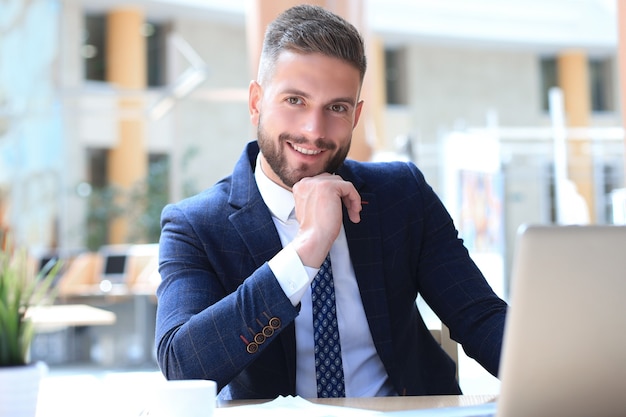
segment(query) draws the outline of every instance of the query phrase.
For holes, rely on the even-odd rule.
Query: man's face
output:
[[[362,105],[358,100],[361,86],[359,71],[344,61],[319,54],[302,54],[284,51],[279,57],[273,70],[261,86],[256,82],[251,82],[249,105],[252,123],[257,126],[259,146],[263,155],[262,167],[266,175],[276,183],[289,189],[302,178],[316,175],[325,172],[334,172],[344,160],[349,150],[353,130],[358,120]]]

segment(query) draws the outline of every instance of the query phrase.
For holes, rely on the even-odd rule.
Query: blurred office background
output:
[[[164,205],[200,191],[229,174],[245,143],[255,137],[248,120],[247,87],[254,75],[264,26],[278,13],[298,0],[0,0],[0,225],[39,262],[57,256],[66,260],[58,303],[85,304],[116,313],[116,323],[51,328],[39,335],[33,353],[53,365],[84,364],[124,369],[156,367],[153,356],[155,289],[159,279],[156,265],[160,210]],[[419,166],[451,212],[464,240],[495,290],[506,299],[516,232],[522,223],[625,223],[623,92],[625,61],[618,22],[626,7],[623,0],[321,0],[308,2],[327,6],[356,24],[365,33],[369,62],[363,95],[367,111],[356,131],[350,157],[362,160],[410,159]],[[468,389],[474,375],[469,364],[460,371]]]

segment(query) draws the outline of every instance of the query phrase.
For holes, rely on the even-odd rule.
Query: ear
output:
[[[358,102],[355,110],[355,114],[353,126],[353,130],[355,128],[359,121],[363,106],[363,100],[362,100]]]
[[[249,106],[250,118],[251,122],[254,126],[258,126],[259,120],[261,100],[262,98],[262,88],[257,81],[254,80],[250,82],[249,89]]]

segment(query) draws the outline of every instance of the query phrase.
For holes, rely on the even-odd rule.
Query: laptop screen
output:
[[[125,284],[127,279],[127,275],[129,252],[129,246],[125,245],[108,245],[102,247],[99,252],[102,258],[102,268],[100,272],[100,281],[105,284],[105,288],[109,285],[114,285]]]

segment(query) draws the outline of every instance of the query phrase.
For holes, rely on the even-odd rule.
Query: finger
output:
[[[358,192],[351,186],[349,192],[341,196],[343,204],[344,204],[347,210],[348,215],[350,219],[353,223],[360,223],[360,213],[362,209],[362,205],[361,198]]]

